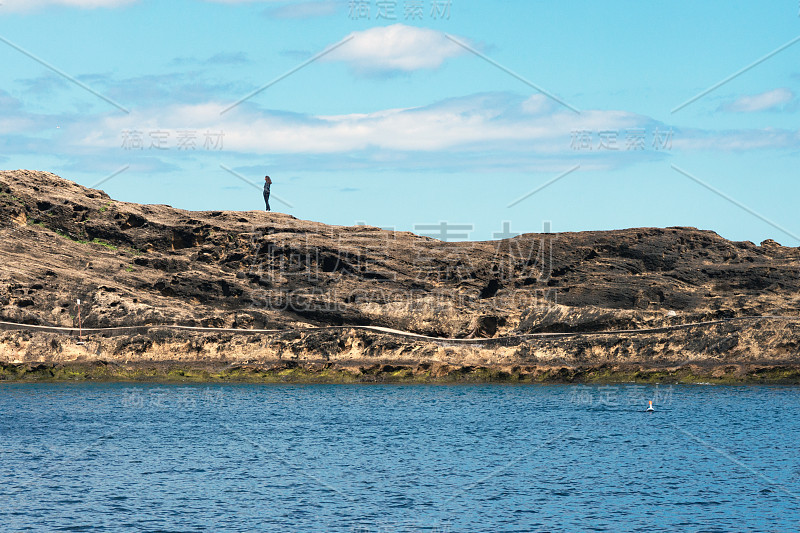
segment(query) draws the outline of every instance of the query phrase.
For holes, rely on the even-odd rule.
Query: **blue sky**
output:
[[[371,0],[247,1],[225,0],[4,0],[0,14],[0,168],[47,170],[87,186],[97,185],[119,200],[197,209],[262,209],[259,187],[265,173],[273,178],[273,208],[307,219],[348,226],[358,222],[426,233],[417,226],[441,223],[471,225],[470,240],[492,239],[508,222],[511,232],[541,231],[546,220],[556,232],[651,226],[692,226],[713,230],[730,239],[755,241],[771,238],[789,246],[800,246],[796,198],[800,192],[800,6],[796,0],[759,3],[748,1],[563,2],[522,0]]]

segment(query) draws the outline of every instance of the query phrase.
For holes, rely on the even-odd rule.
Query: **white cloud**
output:
[[[376,170],[390,168],[441,169],[465,171],[554,169],[578,158],[586,168],[608,168],[624,164],[619,158],[632,162],[654,154],[579,152],[570,147],[573,130],[621,130],[651,126],[652,120],[644,116],[622,111],[585,111],[579,115],[558,106],[546,111],[544,102],[537,102],[535,115],[526,110],[536,98],[528,99],[505,93],[490,93],[450,99],[426,107],[378,110],[370,113],[335,115],[307,115],[240,107],[220,115],[226,104],[174,105],[166,108],[134,109],[130,115],[111,113],[102,118],[71,127],[66,136],[73,144],[62,151],[116,151],[125,156],[120,147],[123,131],[140,131],[147,149],[149,132],[161,130],[175,135],[180,131],[197,131],[199,147],[203,145],[204,131],[224,132],[224,151],[228,155],[267,157],[292,167],[362,168]],[[619,142],[624,145],[624,131]]]
[[[221,153],[203,149],[207,133],[223,133],[225,157],[267,159],[291,169],[407,169],[468,172],[554,170],[578,163],[584,168],[611,169],[686,152],[720,153],[755,150],[796,150],[800,147],[800,131],[780,129],[737,130],[722,131],[679,128],[624,110],[585,110],[579,115],[538,95],[527,97],[506,93],[484,93],[444,100],[424,107],[387,109],[338,115],[307,114],[265,109],[248,103],[221,114],[229,101],[137,106],[128,115],[109,110],[101,114],[39,115],[24,112],[19,102],[0,92],[0,147],[4,154],[60,153],[80,158],[131,161],[144,157],[178,158],[219,157]],[[646,133],[645,147],[639,151],[627,149],[628,131],[639,130]],[[196,148],[191,154],[177,150],[177,144],[182,132],[195,132]],[[151,148],[151,132],[168,132],[170,149],[162,152]],[[124,150],[123,142],[125,132],[137,131],[142,140],[142,150]],[[673,131],[670,149],[653,149],[655,131]],[[616,150],[598,148],[599,132],[615,133]],[[574,146],[575,132],[590,132],[592,149]]]
[[[372,28],[367,30],[354,32],[345,38],[350,40],[324,57],[328,61],[340,61],[348,63],[355,71],[365,73],[408,72],[423,69],[435,69],[440,67],[445,60],[465,53],[464,49],[445,37],[444,33],[430,29],[397,24],[389,26]]]
[[[777,108],[789,102],[795,97],[791,89],[783,88],[776,89],[755,95],[749,95],[743,96],[734,101],[723,106],[723,110],[734,112],[756,112],[769,110]]]
[[[534,94],[522,103],[522,110],[526,113],[533,115],[552,111],[556,104],[552,99],[542,94]]]
[[[800,130],[791,130],[772,128],[716,131],[687,130],[675,139],[674,147],[679,150],[722,152],[746,152],[756,150],[769,150],[782,149],[797,150],[800,146]]]

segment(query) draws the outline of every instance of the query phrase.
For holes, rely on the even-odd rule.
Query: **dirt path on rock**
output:
[[[698,327],[706,327],[726,323],[761,320],[773,320],[800,321],[800,317],[792,316],[766,316],[737,317],[651,328],[596,331],[533,333],[485,338],[458,338],[436,337],[379,326],[355,325],[329,326],[291,329],[247,329],[168,325],[123,326],[99,328],[84,328],[80,331],[82,335],[107,334],[111,336],[135,334],[145,334],[154,329],[168,329],[208,333],[253,334],[270,334],[297,331],[325,331],[354,329],[370,331],[403,337],[433,341],[472,344],[495,341],[532,338],[558,338],[582,336],[633,335],[662,333]],[[0,321],[0,330],[22,330],[55,333],[73,336],[79,336],[79,329],[71,327],[45,326]]]

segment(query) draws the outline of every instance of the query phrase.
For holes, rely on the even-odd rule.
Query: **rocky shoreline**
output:
[[[128,380],[237,382],[356,383],[390,382],[413,383],[505,382],[510,383],[619,383],[623,382],[718,383],[800,383],[800,365],[785,347],[787,336],[796,339],[800,333],[800,320],[756,318],[744,321],[728,321],[666,329],[660,332],[599,332],[587,334],[556,334],[484,339],[424,339],[357,328],[325,328],[270,332],[211,332],[163,327],[139,328],[135,334],[121,334],[117,331],[78,336],[52,332],[8,329],[0,333],[0,361],[5,361],[0,380]],[[766,353],[764,347],[777,341],[781,343],[771,347],[770,356],[752,357],[752,352]]]
[[[536,366],[461,366],[418,364],[388,364],[370,363],[345,365],[321,362],[263,364],[259,365],[232,365],[198,362],[191,364],[181,361],[112,363],[99,360],[90,362],[0,364],[0,383],[93,381],[100,382],[213,383],[312,384],[480,384],[488,383],[509,384],[566,384],[603,385],[620,384],[795,385],[800,384],[800,366],[790,363],[786,365],[725,365],[709,366],[689,365],[681,367],[647,368],[635,365],[606,365],[582,367]]]
[[[641,228],[615,231],[524,235],[492,242],[446,242],[364,226],[328,226],[278,213],[209,211],[189,212],[167,206],[128,204],[43,171],[2,171],[0,179],[0,349],[1,380],[118,379],[188,380],[285,382],[625,382],[630,381],[800,383],[800,251],[769,240],[760,244],[728,241],[712,232],[688,228]],[[81,299],[84,335],[78,343],[76,300]]]

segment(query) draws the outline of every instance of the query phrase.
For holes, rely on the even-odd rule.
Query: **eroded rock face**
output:
[[[141,205],[115,201],[102,191],[89,189],[49,173],[23,170],[0,172],[0,321],[71,327],[76,321],[75,299],[81,298],[84,327],[106,327],[160,324],[258,329],[292,329],[319,326],[377,325],[437,337],[490,338],[519,333],[567,333],[655,327],[745,315],[800,315],[800,250],[766,240],[759,247],[750,242],[729,242],[712,232],[688,228],[642,228],[616,231],[524,235],[503,241],[446,243],[403,232],[390,232],[363,226],[329,226],[279,213],[211,211],[190,212],[163,205]],[[568,339],[557,345],[519,341],[513,351],[503,351],[504,363],[562,353],[574,362],[613,357],[649,346],[625,341],[586,340],[587,346]],[[286,340],[286,346],[309,359],[344,353],[368,341],[339,331],[331,345],[313,343],[306,334]],[[768,359],[780,350],[782,359],[797,358],[796,330],[774,327],[747,347]],[[377,343],[373,349],[418,361],[442,357],[440,349],[407,338]],[[203,339],[220,357],[275,358],[270,349],[233,338],[226,340]],[[131,338],[124,357],[159,357],[182,345]],[[50,357],[45,340],[19,348],[7,333],[1,357]],[[479,348],[454,347],[448,357],[494,360],[499,347]],[[713,355],[690,339],[674,350],[697,350],[705,358]],[[698,333],[719,346],[729,346],[715,333]],[[186,349],[196,357],[209,357],[207,350]]]

